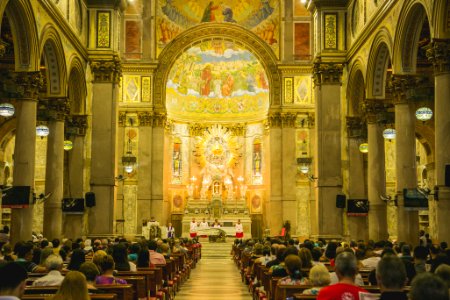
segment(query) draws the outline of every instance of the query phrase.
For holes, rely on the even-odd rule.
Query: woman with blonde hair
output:
[[[303,291],[303,294],[314,295],[318,295],[319,292],[321,288],[330,284],[330,275],[328,269],[323,265],[314,265],[310,270],[309,275],[309,279],[310,283],[313,287],[309,289]]]
[[[90,298],[88,293],[87,284],[85,276],[79,271],[71,271],[67,273],[58,290],[52,300],[89,300]]]

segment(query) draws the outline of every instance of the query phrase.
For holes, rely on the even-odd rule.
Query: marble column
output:
[[[279,113],[269,115],[270,133],[269,137],[270,159],[267,164],[270,164],[270,199],[266,205],[266,211],[268,212],[266,215],[268,226],[271,230],[270,234],[275,235],[279,234],[283,225],[283,216],[282,195],[283,191],[282,182],[282,174],[283,170],[282,159],[282,142],[281,144],[282,138],[281,117]]]
[[[13,186],[29,186],[34,187],[35,159],[36,131],[37,98],[40,85],[42,84],[40,72],[25,72],[21,73],[17,73],[16,83],[23,88],[24,93],[21,99],[18,98],[16,112],[16,123],[14,157]],[[25,241],[31,239],[32,230],[33,206],[31,203],[28,208],[13,208],[11,215],[11,233],[10,240],[12,245],[19,241]]]
[[[73,143],[73,149],[67,152],[68,157],[67,184],[70,190],[70,194],[65,194],[65,197],[69,196],[73,198],[84,198],[85,174],[86,161],[85,152],[85,138],[87,123],[87,115],[72,115],[68,126],[70,131],[75,133],[73,134],[71,139]],[[63,217],[63,236],[71,238],[86,235],[86,224],[84,215],[80,214],[65,214]]]
[[[54,99],[52,98],[47,100],[48,102],[46,106],[49,117],[48,126],[50,131],[47,142],[46,170],[45,187],[45,195],[50,194],[49,198],[44,201],[44,214],[43,235],[49,239],[61,238],[62,234],[62,215],[61,202],[63,198],[64,172],[64,119],[69,110],[67,99]]]
[[[92,95],[92,136],[91,159],[91,180],[90,178],[91,191],[95,194],[96,200],[96,206],[91,208],[89,212],[89,235],[102,236],[110,236],[114,234],[114,225],[116,194],[115,178],[117,174],[117,149],[118,99],[117,95],[119,87],[119,80],[121,73],[120,59],[116,56],[102,56],[93,58],[92,57],[91,68],[93,74]]]
[[[395,107],[396,152],[396,191],[398,199],[398,241],[403,241],[414,245],[418,244],[418,233],[419,229],[418,220],[418,212],[405,209],[403,193],[404,188],[412,189],[417,187],[416,157],[415,116],[415,111],[413,103],[409,101],[410,95],[416,83],[415,79],[411,76],[397,75],[392,78],[393,94],[396,100]]]
[[[386,203],[383,202],[379,196],[386,196],[385,164],[385,158],[384,139],[382,133],[384,128],[379,124],[370,119],[367,125],[369,150],[368,154],[368,197],[370,205],[368,220],[369,222],[369,239],[376,241],[383,240],[387,240],[388,236],[387,223],[387,212]]]
[[[165,176],[163,171],[164,157],[164,144],[165,131],[164,127],[167,119],[163,113],[156,113],[153,117],[152,127],[152,159],[151,176],[152,180],[151,185],[151,216],[153,216],[162,224],[167,224],[168,212],[168,202],[163,200],[163,179]]]
[[[317,177],[316,186],[316,204],[318,237],[329,238],[341,238],[343,233],[342,213],[342,209],[336,208],[336,195],[342,193],[341,143],[341,81],[343,66],[340,64],[327,64],[319,61],[314,64],[314,87],[316,106],[315,118],[316,135],[315,176]]]
[[[434,66],[435,74],[435,107],[434,111],[435,125],[435,183],[439,190],[438,194],[436,226],[437,237],[433,237],[437,241],[450,241],[450,187],[445,186],[445,166],[450,164],[450,120],[448,112],[450,111],[450,39],[444,40],[434,39],[427,51],[427,56]]]

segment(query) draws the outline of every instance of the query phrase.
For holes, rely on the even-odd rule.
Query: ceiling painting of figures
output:
[[[166,89],[166,105],[169,119],[187,121],[216,122],[239,122],[259,121],[266,118],[269,105],[269,83],[264,68],[251,52],[237,45],[234,41],[221,39],[211,39],[195,45],[184,52],[174,63],[168,77]]]
[[[164,47],[178,35],[185,30],[201,23],[212,22],[232,23],[240,25],[254,32],[272,48],[277,56],[279,55],[280,25],[280,1],[276,0],[224,0],[220,1],[200,0],[158,0],[157,13],[157,50],[159,55]]]

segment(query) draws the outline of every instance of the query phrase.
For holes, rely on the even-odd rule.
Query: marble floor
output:
[[[251,300],[252,298],[248,290],[246,285],[242,283],[240,274],[230,255],[231,244],[223,244],[219,245],[204,243],[202,251],[202,258],[197,265],[195,269],[192,270],[190,278],[181,288],[174,300]]]

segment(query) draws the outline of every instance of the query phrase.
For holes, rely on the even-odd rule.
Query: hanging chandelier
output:
[[[392,128],[388,128],[383,131],[383,137],[386,139],[391,140],[396,138],[396,130]]]
[[[40,125],[36,127],[36,135],[42,138],[48,136],[50,132],[48,127],[45,125]]]
[[[425,122],[431,119],[433,115],[433,111],[430,108],[426,107],[421,107],[416,110],[415,115],[418,120],[421,121]]]
[[[359,151],[362,153],[368,153],[369,150],[368,143],[361,143],[359,146]]]
[[[10,117],[14,115],[15,111],[15,107],[10,103],[0,103],[0,116],[6,117]]]

